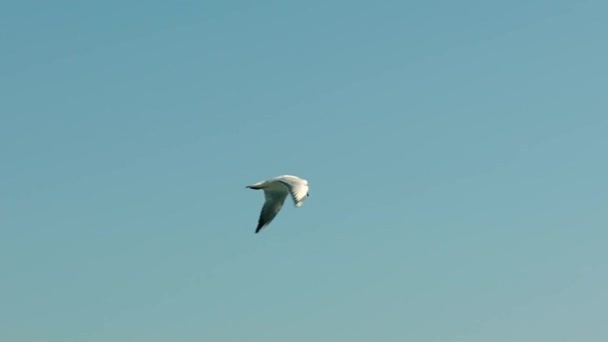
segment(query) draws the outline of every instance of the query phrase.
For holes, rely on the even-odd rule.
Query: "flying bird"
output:
[[[282,175],[277,177],[250,185],[245,188],[264,191],[265,201],[260,214],[257,227],[255,231],[256,235],[274,219],[282,207],[288,194],[292,197],[295,206],[300,207],[309,195],[309,191],[308,181],[299,177],[290,175]]]

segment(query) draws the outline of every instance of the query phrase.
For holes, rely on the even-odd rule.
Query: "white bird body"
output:
[[[290,175],[282,175],[277,177],[247,186],[247,188],[264,191],[265,201],[260,214],[258,224],[255,233],[257,233],[270,223],[276,216],[281,209],[287,196],[291,195],[295,206],[300,207],[309,195],[309,191],[308,181],[299,177]]]

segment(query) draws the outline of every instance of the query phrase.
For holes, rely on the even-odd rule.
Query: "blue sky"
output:
[[[60,0],[3,3],[0,7],[2,53],[0,67],[0,237],[0,340],[13,342],[190,341],[463,341],[472,342],[607,341],[606,310],[608,303],[608,180],[608,96],[606,1],[311,1],[105,2],[91,3]],[[263,195],[244,186],[279,174],[295,174],[310,180],[310,196],[300,209],[287,202],[282,212],[261,234],[254,234]]]

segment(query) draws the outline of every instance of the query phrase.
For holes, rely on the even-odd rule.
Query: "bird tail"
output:
[[[246,186],[246,188],[258,190],[263,188],[262,187],[261,183],[257,183],[255,184],[254,184]]]

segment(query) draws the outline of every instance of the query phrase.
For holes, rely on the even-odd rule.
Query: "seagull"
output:
[[[288,194],[290,194],[296,207],[300,207],[309,195],[309,188],[307,180],[291,175],[282,175],[277,177],[246,186],[246,188],[257,190],[264,190],[265,202],[261,210],[257,227],[255,233],[259,233],[264,228],[273,220],[281,209]]]

